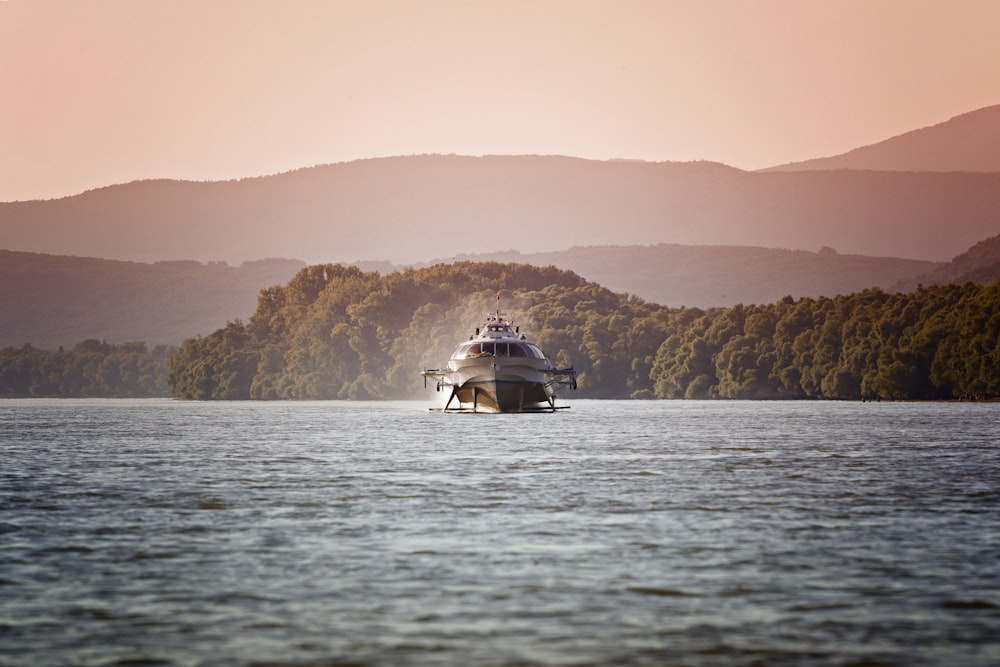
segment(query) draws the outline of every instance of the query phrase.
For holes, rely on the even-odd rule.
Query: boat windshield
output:
[[[506,357],[512,357],[544,359],[544,355],[539,348],[529,343],[521,342],[472,342],[463,344],[457,348],[451,358],[456,359],[476,358],[485,356]]]

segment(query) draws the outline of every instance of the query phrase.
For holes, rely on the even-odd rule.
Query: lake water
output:
[[[533,415],[459,415],[428,412],[428,403],[202,403],[171,401],[0,401],[0,665],[691,665],[943,665],[1000,665],[1000,404],[784,402],[630,402],[571,400],[572,410]]]

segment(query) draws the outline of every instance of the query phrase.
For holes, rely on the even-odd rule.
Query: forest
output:
[[[420,380],[421,369],[443,365],[454,347],[478,326],[501,292],[504,311],[559,365],[576,367],[580,398],[985,400],[1000,397],[1000,283],[920,287],[911,293],[886,293],[876,288],[833,298],[785,298],[769,305],[739,305],[729,308],[666,308],[625,293],[615,293],[566,270],[515,264],[461,262],[383,274],[340,265],[314,265],[301,270],[288,284],[261,290],[256,310],[246,323],[234,321],[207,336],[187,339],[169,359],[167,383],[172,396],[189,399],[388,399],[429,397]]]
[[[0,398],[144,398],[169,396],[166,368],[170,356],[178,349],[174,346],[159,345],[151,350],[142,342],[112,344],[94,339],[87,339],[77,344],[70,350],[46,351],[27,344],[19,348],[9,347],[0,349]]]

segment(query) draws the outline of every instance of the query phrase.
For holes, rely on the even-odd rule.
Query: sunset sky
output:
[[[839,153],[1000,102],[1000,3],[995,0],[526,1],[140,0],[0,0],[0,201],[68,196],[95,187],[145,178],[228,179],[369,157],[428,153],[489,154],[558,154],[598,159],[713,160],[748,169]]]

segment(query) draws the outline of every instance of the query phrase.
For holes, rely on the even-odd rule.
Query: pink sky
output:
[[[598,159],[713,160],[748,169],[839,153],[1000,101],[1000,2],[989,0],[500,1],[384,0],[0,0],[0,201],[56,197],[141,178],[229,179],[368,157],[427,153],[492,154],[558,154]]]

